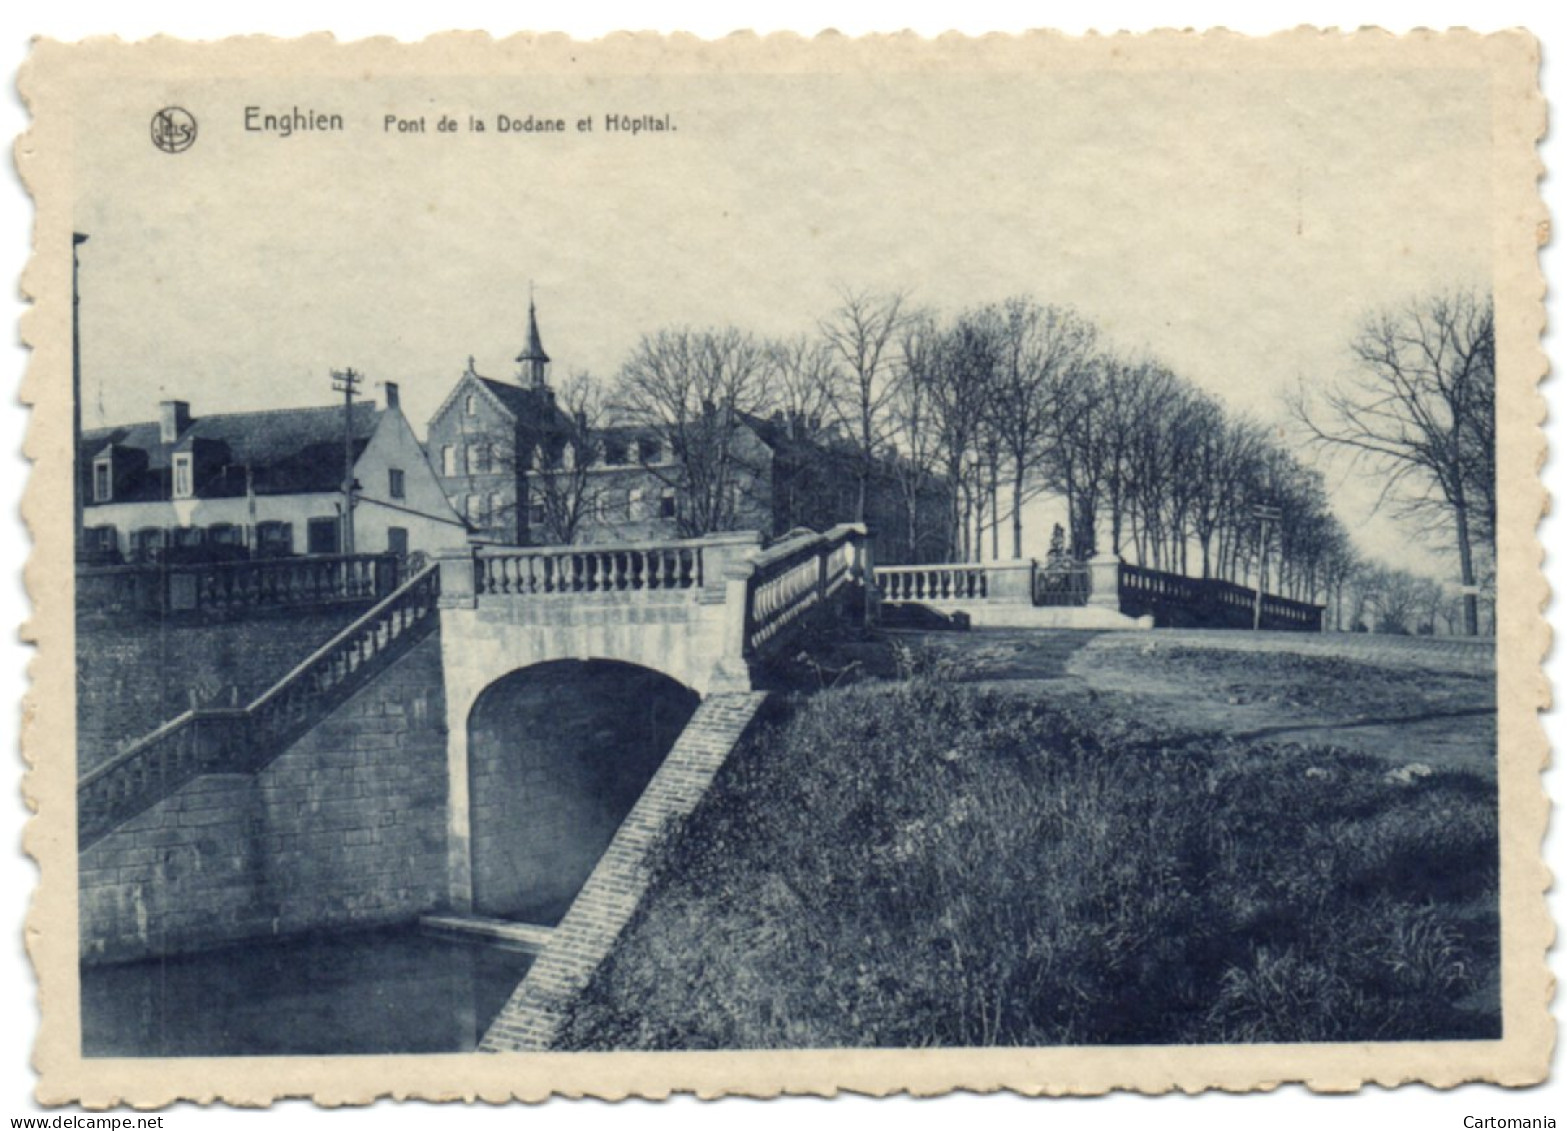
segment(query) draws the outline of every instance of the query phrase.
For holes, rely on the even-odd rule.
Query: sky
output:
[[[598,77],[544,74],[464,79],[188,83],[166,79],[108,89],[79,123],[80,200],[84,424],[149,419],[158,399],[185,398],[198,414],[327,402],[330,369],[353,365],[375,382],[395,381],[418,433],[473,355],[481,374],[509,377],[524,340],[530,286],[556,372],[612,376],[640,335],[671,325],[735,325],[769,336],[810,331],[844,287],[908,291],[913,302],[947,313],[1019,293],[1078,308],[1116,349],[1154,355],[1240,413],[1283,425],[1283,392],[1341,376],[1358,319],[1434,287],[1484,283],[1490,251],[1487,90],[1466,72],[1424,71],[1376,77],[1216,70],[1005,75]],[[1370,515],[1375,486],[1340,463],[1328,467],[1338,507],[1374,556],[1419,559],[1390,518]],[[342,113],[345,131],[276,136],[242,129],[245,106]],[[149,107],[184,105],[200,123],[197,143],[180,155],[163,154],[147,141]],[[601,130],[607,113],[670,115],[674,131],[630,137]],[[566,118],[565,135],[497,134],[500,114]],[[486,134],[436,132],[440,115],[487,120]],[[426,134],[386,132],[385,115],[425,119]]]

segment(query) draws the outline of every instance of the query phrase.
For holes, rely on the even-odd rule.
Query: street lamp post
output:
[[[1259,523],[1259,569],[1254,601],[1253,631],[1259,631],[1261,626],[1263,595],[1267,574],[1267,559],[1270,536],[1270,526],[1281,519],[1281,509],[1273,504],[1254,504],[1253,512]]]
[[[72,493],[73,505],[73,558],[83,548],[84,530],[84,475],[82,446],[81,373],[79,318],[79,266],[77,250],[89,238],[85,233],[73,233],[72,256],[72,402],[73,444],[71,461],[73,481]]]

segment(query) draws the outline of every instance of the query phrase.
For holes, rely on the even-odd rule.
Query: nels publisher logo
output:
[[[189,148],[195,141],[197,134],[196,120],[189,112],[179,107],[166,107],[154,114],[151,123],[151,137],[155,146],[166,153],[179,153]]]

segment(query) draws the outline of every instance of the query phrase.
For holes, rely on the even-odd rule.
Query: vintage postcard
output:
[[[33,671],[26,727],[28,848],[42,867],[26,934],[44,1009],[35,1056],[41,1102],[153,1106],[179,1099],[543,1098],[1016,1089],[1026,1094],[1541,1081],[1550,1061],[1543,653],[1541,307],[1538,46],[1528,34],[1298,32],[1258,40],[1225,33],[1095,37],[510,37],[38,43],[18,82],[33,123],[14,150],[37,210],[27,315]]]

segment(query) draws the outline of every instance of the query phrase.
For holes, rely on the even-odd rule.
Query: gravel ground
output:
[[[1236,739],[1335,745],[1385,758],[1394,769],[1418,762],[1434,769],[1465,769],[1490,775],[1495,773],[1497,743],[1494,656],[1491,646],[1466,642],[1370,636],[1310,636],[1282,633],[1251,634],[1171,630],[1132,634],[999,629],[914,636],[951,678],[1018,690],[1102,696],[1153,725],[1219,732]]]

